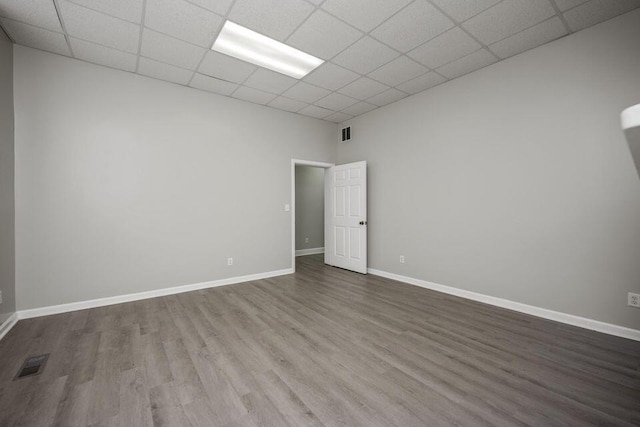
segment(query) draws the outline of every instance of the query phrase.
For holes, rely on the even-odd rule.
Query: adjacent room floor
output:
[[[381,426],[456,425],[627,425],[640,424],[640,343],[576,328],[369,275],[365,276],[322,265],[322,255],[298,257],[298,272],[293,275],[124,304],[20,321],[0,343],[0,425],[95,425],[246,426],[271,425]],[[26,357],[50,352],[43,374],[12,381]]]

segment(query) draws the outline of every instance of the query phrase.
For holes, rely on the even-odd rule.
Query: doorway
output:
[[[318,254],[324,254],[324,207],[325,169],[311,166],[301,165],[297,165],[295,169],[296,181],[295,210],[296,248],[296,257]]]
[[[325,227],[324,222],[326,205],[325,201],[327,197],[324,182],[324,175],[326,171],[335,165],[330,163],[292,159],[291,166],[291,202],[292,218],[291,257],[292,269],[295,273],[296,265],[295,259],[297,255],[309,255],[324,252],[324,245]],[[301,194],[299,190],[305,190],[305,194]]]
[[[323,247],[325,264],[364,274],[367,274],[367,223],[367,162],[363,161],[335,166],[329,163],[291,159],[291,201],[292,205],[291,226],[291,270],[295,273],[296,265],[296,241],[298,236],[299,240],[305,243],[308,236],[300,234],[296,227],[296,166],[309,166],[323,169],[324,183],[324,236]]]

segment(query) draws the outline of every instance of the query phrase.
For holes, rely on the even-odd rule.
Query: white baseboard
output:
[[[543,318],[624,338],[640,341],[640,330],[633,329],[590,319],[542,308],[460,289],[383,271],[374,269],[368,269],[369,273],[375,275],[410,284],[456,296],[516,311]]]
[[[323,254],[326,248],[322,247],[318,247],[320,248],[313,248],[297,250],[295,251],[295,255],[296,257],[301,256],[317,254]]]
[[[263,279],[290,274],[294,271],[290,268],[281,270],[217,280],[150,291],[82,301],[58,305],[17,311],[18,319],[25,319],[69,312],[98,307],[159,297],[221,286]]]
[[[369,273],[394,280],[484,303],[563,323],[629,339],[640,341],[640,330],[633,329],[551,310],[451,287],[375,269],[368,269]],[[274,271],[193,284],[144,292],[57,305],[17,311],[0,326],[0,340],[4,337],[19,320],[86,309],[134,301],[216,287],[280,276],[294,273],[291,268]]]
[[[18,320],[18,314],[19,313],[15,312],[4,322],[0,326],[0,340],[10,331],[17,322]]]

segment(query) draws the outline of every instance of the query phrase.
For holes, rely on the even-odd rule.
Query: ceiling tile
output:
[[[214,78],[200,74],[195,74],[189,86],[199,89],[218,94],[226,95],[230,95],[238,88],[237,84]]]
[[[371,33],[372,36],[398,50],[402,52],[407,52],[412,49],[429,40],[454,26],[454,23],[447,17],[425,0],[416,0],[416,1],[391,18]]]
[[[226,15],[233,0],[189,0],[190,2],[200,6],[213,12],[223,16]]]
[[[368,76],[374,79],[389,85],[394,86],[416,77],[427,72],[426,68],[405,56],[400,57],[370,73]]]
[[[489,65],[497,61],[494,55],[485,49],[481,49],[467,56],[452,62],[437,69],[437,72],[450,79],[464,75]]]
[[[344,109],[342,112],[353,116],[357,116],[373,110],[379,107],[365,102],[364,102],[360,102]]]
[[[244,82],[258,67],[253,65],[226,55],[212,51],[208,51],[198,70],[201,73],[209,76],[228,81],[238,83]]]
[[[397,88],[401,90],[410,94],[415,94],[430,88],[438,85],[448,80],[435,72],[430,72],[419,77],[397,86]]]
[[[379,94],[367,99],[367,102],[379,106],[383,106],[395,102],[408,96],[407,94],[403,92],[393,88],[391,88]]]
[[[103,0],[71,0],[71,2],[94,10],[108,14],[115,17],[140,24],[142,20],[142,12],[143,0],[111,0],[107,1]]]
[[[472,0],[474,1],[466,0],[430,0],[438,6],[451,17],[458,22],[465,21],[502,0]]]
[[[46,29],[57,32],[63,32],[53,1],[49,0],[0,0],[0,16]]]
[[[287,39],[287,43],[303,51],[315,56],[325,59],[331,58],[346,48],[361,37],[362,33],[321,10],[317,10],[296,30],[292,36]]]
[[[139,60],[138,73],[144,75],[155,78],[184,85],[188,83],[194,72],[187,70],[150,59],[141,57]]]
[[[399,56],[397,52],[368,36],[361,39],[333,59],[332,62],[336,63],[346,68],[363,74],[367,74],[382,65]]]
[[[367,102],[380,106],[383,106],[395,102],[408,96],[407,94],[396,89],[392,88],[379,94],[367,99]]]
[[[17,43],[126,71],[135,71],[140,47],[138,73],[208,91],[335,122],[339,122],[484,67],[497,61],[544,44],[567,34],[565,24],[555,13],[559,8],[572,31],[577,31],[640,7],[639,0],[258,0],[54,0],[0,0],[0,24]],[[300,81],[209,50],[228,12],[232,21],[282,41],[327,61]],[[65,39],[54,5],[59,5],[60,16],[68,33]],[[143,7],[146,2],[145,29],[140,38]],[[472,36],[453,24],[452,19],[459,22]],[[192,73],[201,61],[198,74]]]
[[[309,83],[331,90],[336,90],[355,80],[361,76],[358,74],[329,62],[325,62],[325,63],[306,76],[303,80]]]
[[[263,34],[280,41],[284,41],[314,10],[314,6],[302,0],[238,0],[233,6],[229,15],[229,20],[239,24],[257,32]]]
[[[458,59],[481,48],[480,44],[458,27],[452,29],[409,52],[408,55],[418,61],[430,68],[436,68],[454,60]]]
[[[60,1],[61,13],[65,26],[67,32],[70,36],[128,52],[137,53],[138,49],[140,34],[140,26],[70,3],[66,1]]]
[[[572,31],[577,31],[607,20],[636,8],[640,7],[640,1],[636,0],[592,0],[564,13],[564,16],[569,26]]]
[[[322,8],[342,19],[364,32],[368,32],[386,20],[403,7],[410,3],[413,0],[351,0],[347,1],[341,0],[327,0],[322,4]]]
[[[275,95],[255,89],[244,86],[241,86],[231,95],[235,98],[255,103],[264,105],[268,103],[276,97]]]
[[[283,110],[293,112],[297,112],[309,104],[281,96],[276,98],[268,104],[269,106]]]
[[[541,45],[565,35],[568,33],[562,21],[556,16],[535,26],[514,35],[489,46],[490,50],[503,59]]]
[[[554,0],[560,11],[565,11],[588,1],[589,0]]]
[[[197,6],[182,0],[147,0],[146,7],[145,26],[152,29],[195,44],[207,48],[211,47],[222,23],[222,18]]]
[[[339,90],[339,92],[360,100],[366,99],[385,91],[389,87],[366,77],[362,77]]]
[[[258,68],[258,70],[249,77],[243,84],[250,87],[266,91],[270,93],[279,94],[283,92],[295,84],[298,80],[276,72],[262,68]]]
[[[315,86],[309,84],[304,82],[300,82],[282,94],[286,97],[305,102],[310,103],[314,102],[330,93],[328,90]]]
[[[310,105],[297,112],[297,113],[317,118],[322,119],[334,113],[333,111],[313,105]]]
[[[354,104],[358,102],[358,100],[349,97],[335,92],[315,102],[315,105],[336,111],[341,110]]]
[[[330,121],[336,123],[341,123],[346,121],[352,118],[352,116],[341,112],[336,112],[324,118],[324,120]]]
[[[477,15],[464,23],[463,27],[485,44],[491,44],[516,33],[545,20],[556,13],[549,0],[504,0],[504,1]]]
[[[16,43],[50,52],[68,56],[71,55],[65,38],[63,34],[55,32],[3,18],[0,22],[2,26]]]
[[[73,52],[75,58],[101,65],[132,72],[135,71],[137,62],[137,55],[106,47],[78,39],[71,38],[69,39]]]
[[[143,34],[140,55],[163,62],[192,70],[196,68],[204,56],[206,49],[145,28]]]

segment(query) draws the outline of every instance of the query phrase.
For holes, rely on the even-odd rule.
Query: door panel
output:
[[[334,253],[336,257],[345,258],[347,253],[346,246],[346,236],[345,238],[346,230],[344,227],[335,227],[335,251]]]
[[[361,217],[360,194],[360,190],[361,190],[360,186],[353,186],[353,185],[349,187],[349,204],[350,202],[349,211],[349,215],[352,217]]]
[[[350,259],[355,260],[359,260],[361,257],[361,247],[360,243],[361,235],[361,230],[352,227],[349,231],[349,235],[350,239],[349,243],[350,251],[349,255]]]
[[[346,213],[345,210],[346,206],[345,205],[346,200],[345,187],[337,187],[334,192],[335,196],[335,217],[345,217]]]
[[[366,274],[367,270],[367,201],[366,162],[359,162],[331,167],[327,177],[325,185],[326,200],[330,200],[330,206],[326,206],[326,225],[325,234],[329,241],[325,246],[329,249],[325,254],[325,262],[331,265]]]

